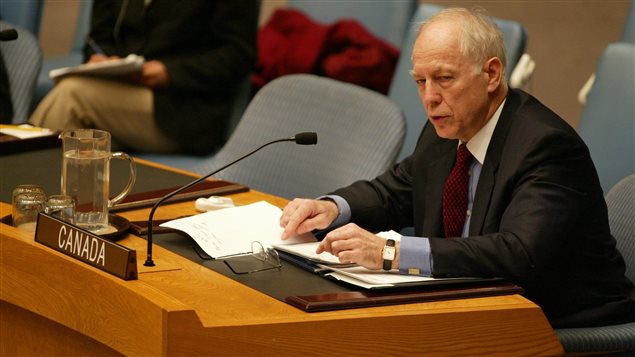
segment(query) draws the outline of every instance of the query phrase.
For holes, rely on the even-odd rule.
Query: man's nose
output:
[[[420,96],[422,101],[425,106],[434,106],[440,104],[442,100],[440,93],[437,89],[435,85],[430,83],[420,90]]]

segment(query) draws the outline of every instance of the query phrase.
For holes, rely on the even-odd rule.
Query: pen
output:
[[[87,43],[96,54],[106,55],[105,51],[89,36],[87,38]]]

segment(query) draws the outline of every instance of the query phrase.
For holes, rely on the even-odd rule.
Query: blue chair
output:
[[[39,103],[44,96],[51,90],[54,84],[48,75],[51,70],[64,67],[76,66],[83,62],[83,48],[85,41],[90,29],[90,20],[91,16],[92,0],[82,0],[80,4],[80,11],[77,20],[74,37],[70,51],[66,55],[54,57],[46,58],[43,63],[42,68],[37,80],[37,84],[34,99],[34,104]]]
[[[35,36],[38,36],[40,27],[44,1],[42,0],[0,0],[0,19],[1,19],[28,31]]]
[[[557,329],[555,331],[566,353],[584,353],[603,354],[608,353],[612,356],[635,356],[635,322],[602,327]],[[609,220],[611,231],[617,242],[617,247],[623,256],[626,264],[626,276],[635,283],[635,174],[631,174],[620,181],[610,190],[606,196]]]
[[[38,41],[29,31],[19,26],[4,21],[0,21],[0,30],[4,30],[12,28],[18,32],[18,36],[17,40],[6,42],[0,42],[0,48],[5,64],[8,77],[12,100],[14,115],[12,121],[15,124],[26,122],[30,113],[31,103],[36,82],[37,77],[42,63],[42,55]]]
[[[633,1],[628,11],[626,21],[619,42],[635,44],[635,1]],[[595,72],[590,77],[585,83],[580,90],[578,94],[578,102],[583,105],[586,105],[588,96],[590,91],[593,86],[595,79]]]
[[[402,54],[399,59],[388,96],[401,107],[405,114],[408,128],[404,145],[397,159],[401,160],[413,152],[420,133],[427,119],[425,111],[419,98],[417,88],[409,72],[413,68],[410,56],[416,36],[417,25],[442,10],[442,6],[426,4],[420,4],[411,22],[411,27],[407,33],[402,47]],[[523,26],[517,22],[494,18],[495,23],[500,27],[503,34],[506,48],[507,62],[507,79],[511,74],[512,70],[523,54],[527,39],[527,33]]]
[[[413,15],[416,5],[416,0],[380,0],[370,1],[348,0],[325,1],[305,0],[288,0],[287,5],[292,8],[298,9],[316,21],[323,23],[332,23],[340,19],[346,18],[358,20],[372,33],[399,48],[401,45],[411,17]]]
[[[392,165],[402,145],[405,132],[405,121],[399,108],[385,96],[362,87],[328,78],[306,74],[299,74],[280,77],[264,86],[251,101],[231,138],[215,156],[192,170],[197,173],[208,173],[232,161],[262,144],[279,138],[290,137],[299,132],[311,131],[318,133],[318,143],[314,146],[300,146],[288,144],[279,144],[270,147],[219,173],[216,177],[243,184],[255,189],[290,199],[296,197],[315,197],[358,180],[372,178],[383,172]]]
[[[578,128],[578,132],[588,146],[599,175],[601,184],[605,193],[622,178],[635,171],[635,107],[634,103],[635,93],[635,45],[626,43],[615,43],[608,46],[600,60],[596,72],[596,78],[588,97],[586,106]]]

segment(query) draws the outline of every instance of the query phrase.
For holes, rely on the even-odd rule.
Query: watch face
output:
[[[383,252],[383,259],[388,260],[393,260],[395,255],[395,247],[387,246],[385,246]]]

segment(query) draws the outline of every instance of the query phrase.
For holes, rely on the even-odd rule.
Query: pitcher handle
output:
[[[130,173],[129,180],[126,186],[121,193],[112,199],[108,201],[108,207],[113,208],[115,204],[119,203],[122,200],[128,195],[134,185],[136,178],[136,166],[134,161],[128,154],[121,152],[115,152],[111,154],[111,158],[115,158],[124,160],[128,161],[130,169]]]

